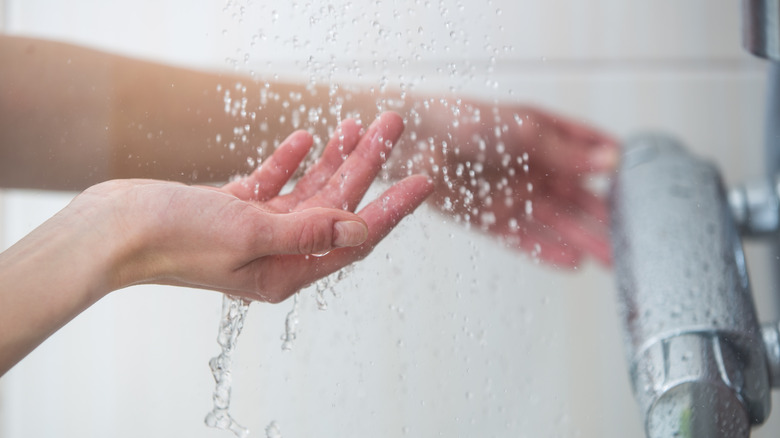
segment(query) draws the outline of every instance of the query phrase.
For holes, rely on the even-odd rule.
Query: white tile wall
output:
[[[235,415],[260,437],[270,421],[276,421],[285,437],[324,436],[373,436],[620,437],[641,435],[641,424],[628,386],[610,273],[592,265],[569,275],[538,266],[425,211],[407,221],[341,284],[327,311],[317,311],[311,292],[303,294],[298,342],[293,352],[280,352],[283,319],[293,303],[253,306],[237,354],[234,396]],[[650,3],[600,0],[586,2],[511,0],[332,2],[326,1],[195,3],[184,1],[6,0],[8,31],[63,39],[123,53],[208,68],[226,68],[225,58],[236,59],[241,70],[297,72],[311,53],[341,66],[356,59],[367,82],[376,81],[374,62],[409,58],[404,77],[426,77],[419,86],[435,88],[454,83],[469,94],[536,103],[610,130],[621,137],[646,129],[660,129],[680,136],[695,150],[719,162],[729,182],[760,173],[765,66],[740,50],[738,3],[730,0],[657,0]],[[228,436],[202,426],[202,417],[210,407],[211,380],[206,361],[217,352],[215,337],[220,306],[217,294],[173,288],[140,287],[110,295],[50,339],[1,380],[0,437],[65,436]],[[14,192],[6,194],[3,233],[10,243],[67,203],[69,194]],[[756,290],[769,291],[761,249],[751,250]],[[466,81],[435,71],[451,62],[462,70],[472,62],[478,76]],[[777,436],[776,417],[753,436]],[[497,56],[494,73],[485,73],[491,55]],[[337,29],[335,43],[323,40],[330,28]],[[312,29],[293,40],[289,30]],[[500,85],[495,89],[484,84],[487,76]]]

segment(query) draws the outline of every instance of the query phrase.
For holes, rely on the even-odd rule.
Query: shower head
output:
[[[612,235],[615,265],[629,367],[635,395],[645,420],[647,437],[747,437],[753,424],[763,423],[770,411],[770,388],[764,343],[755,312],[739,236],[716,167],[688,153],[675,139],[659,135],[645,135],[629,141],[611,193]]]

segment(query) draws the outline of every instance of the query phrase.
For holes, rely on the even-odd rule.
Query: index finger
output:
[[[385,162],[393,146],[400,136],[404,127],[402,118],[396,113],[388,112],[382,114],[369,128],[347,159],[336,171],[322,188],[312,197],[296,206],[295,210],[319,206],[337,208],[354,211]]]
[[[270,200],[269,204],[280,211],[292,211],[297,205],[316,194],[328,181],[334,173],[344,162],[357,145],[360,139],[361,125],[354,120],[348,119],[341,123],[326,146],[321,156],[313,166],[309,168],[299,181],[295,185],[291,192]]]
[[[306,131],[296,131],[286,138],[282,143],[265,162],[250,175],[237,181],[232,182],[224,186],[223,189],[243,200],[260,201],[265,201],[277,195],[293,174],[311,147],[314,138]]]

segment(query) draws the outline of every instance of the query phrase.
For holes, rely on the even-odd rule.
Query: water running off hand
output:
[[[216,386],[213,396],[214,408],[206,415],[205,422],[208,426],[231,431],[240,438],[244,438],[249,435],[249,430],[236,422],[229,413],[231,393],[231,385],[232,355],[235,348],[237,339],[243,327],[249,304],[240,298],[223,295],[222,313],[217,341],[221,348],[221,353],[210,360],[209,364],[216,382]]]

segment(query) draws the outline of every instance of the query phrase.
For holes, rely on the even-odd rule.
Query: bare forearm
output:
[[[66,218],[67,214],[61,213],[54,217],[6,251],[0,254],[0,376],[53,333],[108,292],[110,281],[107,277],[112,270],[105,268],[115,260],[117,238],[110,239],[83,221]]]
[[[0,186],[79,190],[110,178],[143,177],[194,182],[224,181],[231,175],[251,170],[254,159],[263,158],[293,129],[308,129],[316,135],[326,139],[328,126],[335,126],[339,115],[329,114],[332,107],[349,114],[361,113],[371,121],[377,112],[365,94],[324,86],[312,87],[280,81],[270,83],[239,76],[191,70],[127,58],[76,46],[49,41],[2,36],[0,40],[0,76],[4,84],[0,94]],[[310,111],[319,116],[315,122],[309,119]],[[321,123],[329,117],[332,123]]]
[[[217,178],[225,177],[223,170],[238,165],[239,160],[212,144],[216,133],[227,129],[228,124],[216,88],[222,78],[217,74],[201,73],[126,58],[67,44],[23,38],[1,37],[0,42],[0,77],[4,81],[0,96],[0,183],[5,186],[80,190],[102,180],[127,176],[153,176],[168,179],[188,179],[196,168],[206,177],[211,173]]]
[[[0,92],[0,186],[81,190],[104,180],[122,178],[150,178],[195,183],[221,182],[236,174],[249,173],[290,131],[304,129],[324,140],[340,120],[349,117],[371,121],[385,108],[398,112],[407,120],[407,129],[389,163],[391,176],[400,177],[420,172],[435,174],[444,149],[442,141],[451,148],[474,148],[473,133],[486,128],[491,136],[490,124],[473,120],[481,109],[486,120],[489,106],[452,99],[448,101],[420,95],[402,95],[396,90],[380,91],[343,84],[309,84],[280,80],[255,80],[246,76],[193,70],[118,56],[77,46],[42,40],[0,36],[0,77],[5,85]],[[457,126],[457,113],[470,124]],[[471,134],[457,135],[464,130]]]
[[[341,119],[352,117],[371,122],[384,108],[397,111],[410,121],[422,120],[422,128],[410,122],[411,130],[437,134],[443,110],[438,101],[425,111],[422,96],[400,98],[397,91],[380,92],[346,84],[308,84],[276,79],[272,81],[256,80],[241,75],[199,71],[123,57],[82,47],[45,40],[0,36],[0,77],[5,85],[0,90],[0,186],[79,190],[108,179],[135,177],[174,180],[191,183],[224,181],[234,174],[250,172],[257,160],[265,158],[288,133],[296,129],[304,129],[324,140]],[[413,145],[407,132],[394,157],[395,163],[406,163]]]
[[[353,213],[385,160],[388,143],[395,143],[402,130],[402,121],[396,114],[384,114],[362,133],[353,121],[344,122],[339,129],[340,140],[329,142],[321,160],[309,169],[291,193],[278,197],[279,190],[285,185],[312,145],[312,137],[303,131],[291,134],[255,172],[220,189],[151,180],[115,180],[93,186],[74,198],[68,206],[9,249],[0,254],[0,375],[73,317],[111,291],[138,283],[158,283],[211,289],[254,300],[280,302],[304,286],[362,258],[402,219],[425,200],[432,188],[427,178],[418,176],[403,179],[357,213]]]

